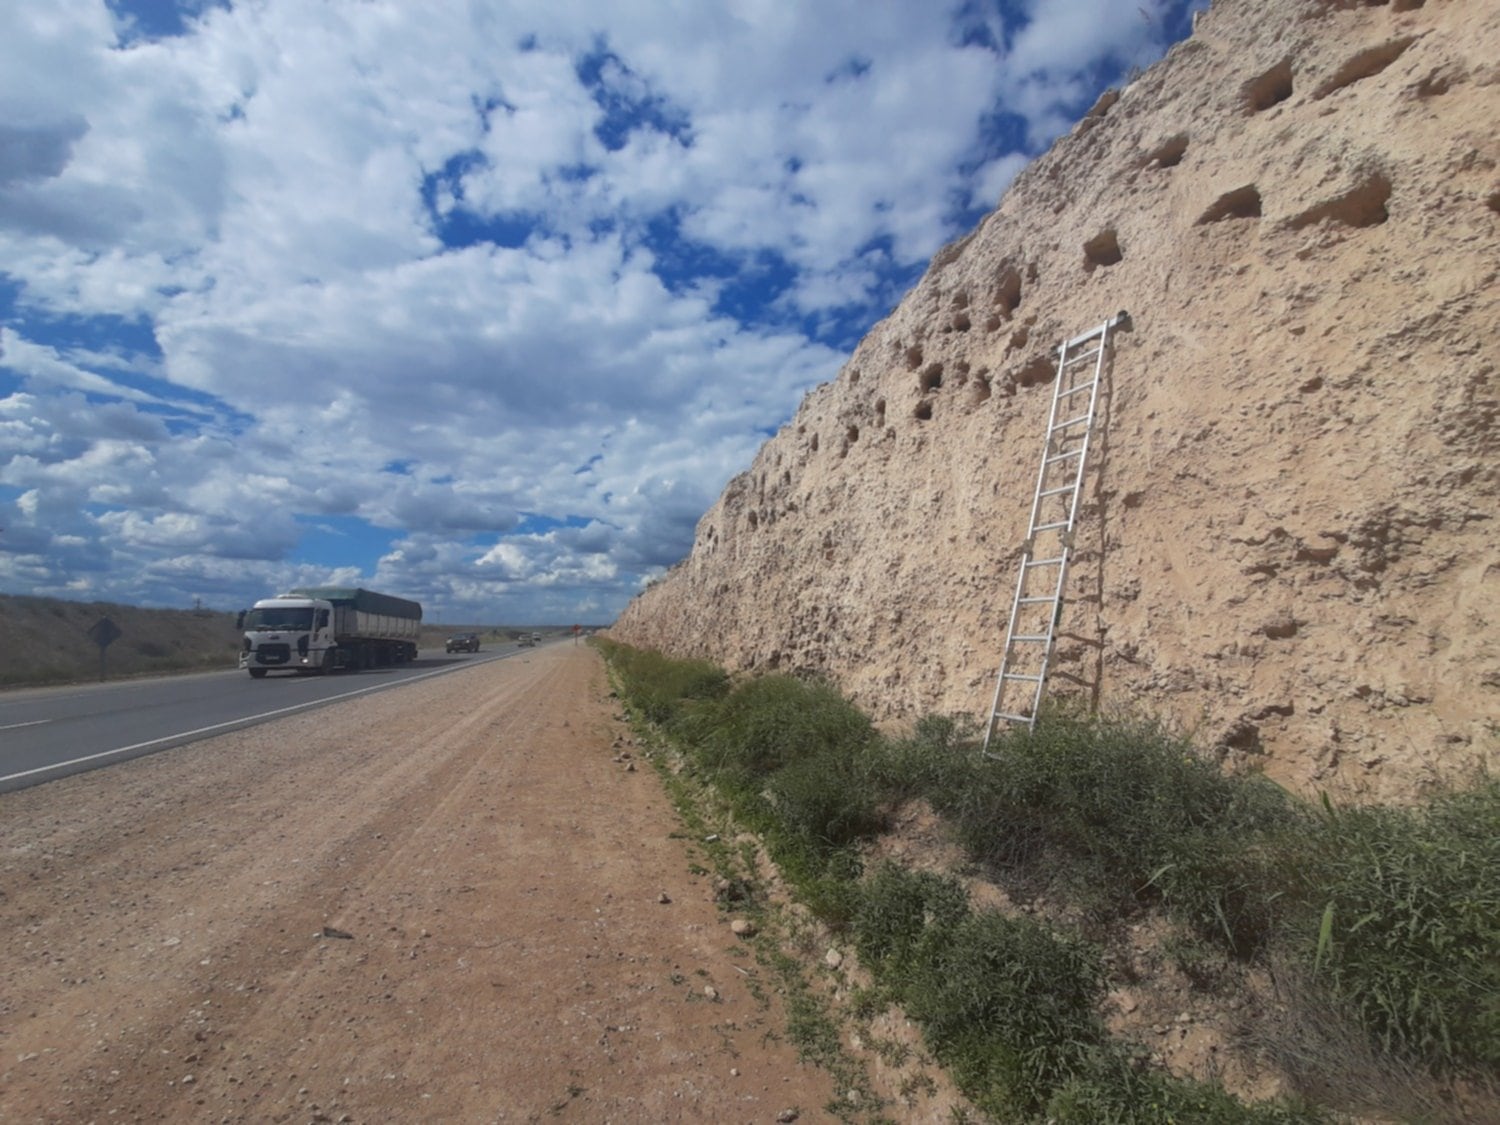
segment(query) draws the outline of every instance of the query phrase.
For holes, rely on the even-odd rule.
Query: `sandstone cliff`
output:
[[[938,254],[920,284],[864,339],[835,381],[816,389],[700,522],[691,556],[633,602],[612,629],[617,639],[744,668],[822,672],[878,717],[903,720],[930,711],[988,714],[1048,409],[1056,343],[1129,309],[1135,330],[1118,338],[1103,400],[1051,694],[1083,694],[1094,706],[1152,712],[1193,728],[1201,741],[1298,789],[1397,799],[1496,759],[1500,727],[1500,346],[1500,5],[1464,0],[1218,0],[1186,41],[1124,90],[1110,94],[1020,177],[978,229]]]

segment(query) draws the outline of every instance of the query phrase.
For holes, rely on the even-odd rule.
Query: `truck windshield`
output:
[[[311,630],[313,609],[309,607],[272,607],[253,609],[247,612],[243,626],[245,631],[293,630],[300,631]]]

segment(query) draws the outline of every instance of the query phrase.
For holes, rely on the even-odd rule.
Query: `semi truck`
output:
[[[255,602],[252,608],[240,613],[237,627],[243,631],[239,666],[258,680],[274,670],[321,674],[340,669],[356,670],[404,663],[415,659],[423,609],[416,602],[358,587],[306,587]]]

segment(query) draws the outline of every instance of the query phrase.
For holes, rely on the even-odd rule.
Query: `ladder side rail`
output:
[[[1038,473],[1028,524],[1028,543],[1033,539],[1038,520],[1048,468],[1047,455],[1050,446],[1052,433],[1057,417],[1066,373],[1068,348],[1066,344],[1059,347],[1057,371],[1045,434],[1043,453]],[[1030,546],[1025,554],[1030,555]]]
[[[1013,646],[1013,637],[1023,602],[1022,597],[1025,586],[1027,571],[1023,561],[1019,567],[1015,593],[1007,626],[1006,638],[996,682],[990,717],[983,746],[983,752],[987,752],[994,733],[997,715],[999,714],[1003,691]]]
[[[1113,322],[1107,322],[1098,330],[1101,334],[1100,345],[1095,360],[1093,379],[1087,411],[1088,422],[1084,427],[1080,452],[1075,469],[1074,488],[1071,502],[1066,535],[1071,536],[1075,529],[1080,506],[1079,501],[1094,429],[1094,424],[1107,350],[1110,344],[1110,329]],[[1065,561],[1063,569],[1067,566]]]

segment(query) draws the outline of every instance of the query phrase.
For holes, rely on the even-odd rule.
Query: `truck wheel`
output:
[[[267,674],[268,669],[260,668],[249,668],[249,674],[252,678],[259,679],[264,678]]]

